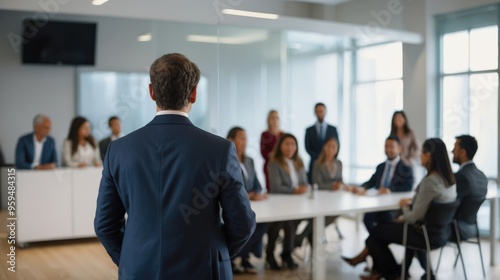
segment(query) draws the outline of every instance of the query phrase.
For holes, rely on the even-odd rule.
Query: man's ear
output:
[[[196,102],[197,92],[197,86],[195,86],[192,91],[190,96],[189,101],[190,103],[194,103]]]
[[[149,84],[149,90],[150,96],[153,101],[156,101],[154,96],[152,84]]]

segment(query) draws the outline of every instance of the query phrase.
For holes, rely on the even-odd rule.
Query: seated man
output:
[[[392,192],[404,192],[411,191],[413,186],[414,180],[413,171],[412,167],[401,161],[400,154],[402,150],[399,138],[396,136],[390,135],[385,142],[385,153],[387,157],[386,161],[378,165],[375,172],[370,179],[359,187],[354,186],[349,188],[355,193],[364,194],[368,188],[376,188],[379,194],[384,194]],[[377,224],[382,223],[389,222],[396,218],[397,211],[382,211],[378,212],[366,213],[364,217],[364,224],[370,234]]]
[[[457,200],[466,201],[466,200],[479,198],[486,199],[488,180],[484,173],[478,169],[472,160],[476,153],[478,146],[476,139],[469,135],[457,136],[453,151],[453,162],[460,165],[459,171],[455,174],[457,190]],[[475,226],[472,224],[467,224],[458,220],[460,234],[461,238],[465,240],[475,235]],[[458,211],[460,213],[460,207]]]
[[[16,148],[15,160],[15,164],[18,169],[54,169],[57,165],[57,156],[55,146],[55,142],[53,138],[49,136],[51,128],[51,121],[47,116],[41,115],[36,115],[33,121],[33,133],[30,133],[19,138]]]
[[[104,160],[106,153],[108,147],[111,142],[121,137],[122,136],[121,131],[121,121],[117,116],[113,116],[109,118],[108,123],[109,128],[111,129],[112,135],[104,139],[99,142],[99,146],[101,158],[104,162]]]

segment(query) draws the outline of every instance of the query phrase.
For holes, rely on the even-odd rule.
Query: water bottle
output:
[[[310,193],[309,195],[309,199],[313,199],[315,198],[315,194],[318,188],[318,185],[316,184],[312,184],[314,185],[311,185]]]

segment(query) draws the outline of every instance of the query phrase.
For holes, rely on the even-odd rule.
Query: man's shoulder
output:
[[[397,162],[397,167],[398,167],[405,170],[411,170],[413,169],[412,165],[408,163],[403,160],[399,160],[398,164]]]
[[[107,137],[103,139],[100,141],[99,142],[100,145],[111,142],[111,136]]]
[[[30,141],[28,140],[33,139],[33,135],[35,134],[32,133],[27,133],[19,137],[18,141],[20,142],[23,141]]]
[[[327,123],[327,128],[334,129],[336,130],[336,126],[332,125]]]

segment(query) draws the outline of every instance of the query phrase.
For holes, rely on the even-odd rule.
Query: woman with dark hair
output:
[[[417,159],[419,150],[419,145],[417,141],[416,137],[413,131],[410,127],[406,115],[403,111],[395,111],[392,117],[391,126],[391,130],[390,135],[396,135],[400,140],[401,145],[402,149],[400,156],[402,160],[409,164],[413,165],[413,162]]]
[[[97,166],[102,166],[99,149],[95,140],[90,133],[91,129],[90,124],[86,118],[78,116],[73,119],[71,123],[68,135],[63,144],[63,165],[74,168],[78,167]]]
[[[260,143],[261,154],[265,161],[263,169],[264,171],[266,182],[266,189],[268,193],[270,188],[269,181],[269,177],[267,167],[270,157],[269,159],[270,154],[275,146],[278,139],[284,135],[283,131],[280,129],[279,124],[280,121],[278,112],[276,110],[272,110],[268,112],[267,121],[267,130],[261,134]]]
[[[401,244],[403,234],[404,222],[411,224],[422,222],[425,217],[427,210],[432,202],[443,203],[453,202],[457,197],[455,179],[451,168],[447,150],[443,141],[438,138],[432,138],[425,141],[422,147],[422,152],[420,157],[422,166],[427,170],[427,174],[417,187],[415,196],[411,199],[401,199],[399,204],[403,214],[393,223],[379,224],[365,241],[368,248],[368,254],[372,256],[373,260],[373,270],[371,275],[360,277],[363,279],[379,279],[383,277],[386,279],[396,279],[400,276],[401,267],[396,262],[389,248],[389,244],[394,243]],[[414,247],[425,247],[425,243],[423,233],[415,227],[411,226],[408,229],[408,237],[407,244]],[[426,269],[427,261],[425,253],[416,252],[421,266]],[[413,250],[406,250],[407,267],[411,265],[411,260],[415,253]],[[441,240],[436,240],[431,237],[429,241],[431,245],[441,242]],[[356,257],[359,264],[368,255]]]
[[[270,193],[297,194],[304,194],[307,190],[307,178],[303,162],[298,155],[298,147],[296,138],[290,134],[284,134],[278,141],[270,156],[270,161],[268,165],[270,188]],[[279,234],[279,230],[283,227],[285,234],[283,244],[283,249],[281,255],[283,265],[291,269],[299,267],[293,260],[291,256],[294,247],[295,233],[297,227],[300,221],[285,221],[271,224],[268,233],[268,242],[266,252],[266,259],[269,266],[275,270],[280,269],[274,257],[275,241]]]

